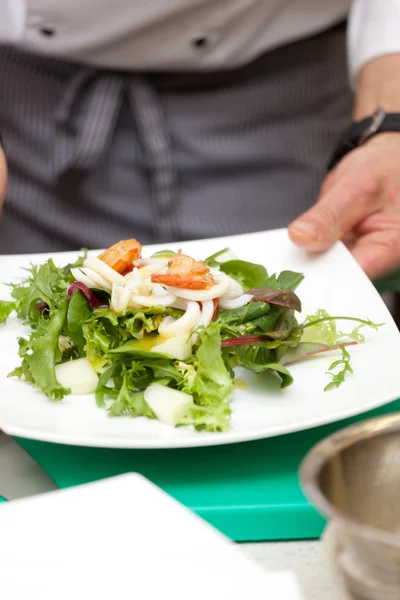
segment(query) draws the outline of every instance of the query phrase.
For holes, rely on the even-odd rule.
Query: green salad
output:
[[[4,324],[13,312],[30,328],[30,336],[18,338],[21,362],[10,375],[38,387],[51,401],[60,401],[68,394],[94,394],[98,406],[108,411],[110,416],[143,416],[173,426],[193,426],[198,430],[221,432],[230,429],[231,402],[236,383],[235,368],[242,367],[263,376],[267,372],[279,381],[281,389],[293,384],[290,364],[336,349],[338,354],[327,374],[326,390],[338,387],[352,371],[347,346],[363,342],[362,328],[367,326],[376,329],[380,326],[367,319],[347,316],[331,316],[321,308],[300,323],[301,301],[296,292],[304,275],[290,271],[270,275],[263,265],[240,260],[230,249],[224,249],[203,261],[167,250],[144,259],[141,246],[135,239],[116,244],[97,257],[79,256],[74,264],[58,267],[51,258],[43,264],[29,267],[25,281],[11,284],[11,301],[0,300],[0,323]],[[354,321],[354,329],[348,334],[341,333],[337,324],[342,320]]]

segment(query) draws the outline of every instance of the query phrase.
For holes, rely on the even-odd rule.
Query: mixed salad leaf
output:
[[[4,324],[13,312],[30,328],[29,338],[19,338],[20,365],[10,374],[40,388],[50,400],[59,401],[66,395],[88,389],[88,381],[81,382],[90,375],[97,404],[112,416],[142,416],[180,426],[191,425],[200,431],[226,431],[230,428],[231,401],[234,390],[234,369],[239,366],[259,374],[273,373],[283,389],[294,382],[287,365],[334,350],[342,353],[331,365],[328,372],[331,378],[324,390],[336,389],[352,371],[347,346],[364,342],[363,327],[377,329],[380,325],[369,320],[344,316],[335,317],[320,309],[300,323],[296,316],[301,310],[301,302],[296,290],[304,278],[303,274],[290,271],[270,275],[264,266],[240,260],[227,248],[203,261],[184,262],[178,277],[181,283],[188,263],[190,277],[181,296],[179,287],[159,283],[167,272],[171,282],[176,274],[169,261],[183,258],[168,250],[157,254],[143,263],[140,252],[125,271],[115,265],[110,267],[105,256],[89,260],[84,253],[74,264],[60,268],[50,259],[43,264],[31,266],[23,282],[10,285],[12,301],[0,300],[0,323]],[[176,392],[171,398],[172,414],[156,394],[167,388]],[[340,320],[352,320],[356,326],[348,335],[337,330]],[[183,334],[177,325],[187,323],[193,315],[197,318]],[[177,332],[164,338],[163,332],[172,325]],[[219,296],[213,298],[212,289],[220,290]],[[71,364],[70,373],[59,367]]]

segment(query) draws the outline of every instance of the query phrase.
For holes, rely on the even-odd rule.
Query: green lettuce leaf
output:
[[[28,323],[35,328],[42,314],[36,309],[40,303],[44,303],[48,305],[50,312],[60,307],[65,302],[67,286],[74,281],[69,269],[61,269],[56,266],[51,258],[41,265],[34,265],[28,270],[29,276],[25,281],[19,284],[11,284],[11,294],[16,302],[16,310],[19,318]]]
[[[16,310],[16,302],[10,301],[0,300],[0,324],[5,324],[13,311]]]
[[[202,384],[206,387],[212,384],[216,386],[220,398],[224,398],[230,395],[233,390],[233,384],[224,364],[221,354],[221,340],[219,326],[213,321],[209,326],[200,332],[200,345],[196,353],[195,362],[197,370],[197,378],[202,380]]]
[[[181,424],[192,424],[198,429],[204,429],[208,431],[225,431],[229,429],[229,420],[231,412],[229,401],[234,390],[234,385],[221,353],[221,338],[218,323],[214,322],[199,332],[200,345],[195,354],[191,368],[186,368],[186,375],[179,387],[183,391],[193,395],[196,405],[183,420]],[[182,362],[179,367],[182,372]]]
[[[337,325],[335,320],[322,320],[330,316],[325,309],[319,309],[314,314],[307,316],[302,326],[306,325],[303,331],[302,342],[312,343],[322,343],[328,345],[332,345],[336,343],[338,339]],[[315,325],[311,324],[315,321]]]
[[[181,421],[178,426],[192,425],[197,431],[219,432],[228,431],[230,430],[229,422],[231,414],[231,410],[228,402],[222,402],[218,405],[206,406],[195,404]]]
[[[165,313],[157,315],[147,315],[142,311],[137,311],[130,316],[128,315],[121,319],[120,324],[132,337],[139,339],[143,337],[145,333],[150,333],[158,330],[158,328],[165,316]]]
[[[172,316],[178,318],[183,315],[183,311],[175,309],[158,307],[144,310],[137,310],[129,309],[124,315],[118,315],[109,308],[102,307],[93,311],[92,314],[82,327],[83,335],[86,341],[85,352],[90,360],[101,357],[108,352],[120,349],[126,343],[131,342],[131,346],[127,346],[126,349],[130,347],[135,350],[135,340],[141,339],[144,335],[157,331],[160,324],[166,316]]]
[[[19,354],[22,359],[22,366],[10,375],[25,376],[26,380],[41,388],[44,393],[52,400],[61,400],[69,391],[61,386],[56,379],[55,370],[55,366],[61,357],[61,352],[58,345],[59,339],[66,322],[68,306],[68,301],[64,300],[60,307],[52,311],[49,318],[40,317],[37,328],[32,333],[29,339],[19,338]]]
[[[107,408],[111,416],[119,416],[127,413],[133,416],[145,416],[155,418],[144,399],[143,395],[139,393],[143,391],[152,383],[156,382],[175,387],[183,383],[183,376],[176,366],[174,360],[152,352],[132,348],[123,352],[110,352],[107,359],[109,364],[100,377],[96,392],[96,400],[98,405]]]
[[[337,388],[345,381],[346,373],[352,374],[353,370],[350,364],[350,355],[344,346],[342,346],[342,357],[331,364],[327,373],[327,374],[331,376],[331,382],[325,386],[324,391],[328,391],[332,389]]]
[[[143,416],[154,419],[155,415],[146,402],[144,398],[143,389],[147,387],[153,382],[153,378],[150,372],[142,365],[136,362],[120,362],[113,365],[100,377],[96,393],[96,401],[98,406],[107,408],[110,416],[116,417],[118,416],[129,415],[133,417],[139,416]],[[107,385],[111,379],[112,377],[112,385]]]
[[[377,331],[384,323],[375,323],[368,319],[363,319],[355,317],[339,316],[331,316],[325,309],[319,309],[316,313],[307,317],[303,324],[303,328],[304,332],[302,338],[302,342],[317,342],[331,345],[347,339],[351,339],[360,343],[364,342],[365,338],[359,331],[364,327],[369,327]],[[343,333],[338,331],[337,326],[337,321],[349,321],[357,324],[353,330],[349,333]]]

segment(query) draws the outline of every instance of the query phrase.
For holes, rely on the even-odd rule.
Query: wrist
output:
[[[400,53],[390,55],[382,56],[367,63],[361,70],[358,78],[357,93],[353,114],[354,120],[358,121],[370,116],[380,107],[384,109],[387,113],[400,113]]]
[[[373,115],[352,123],[341,136],[328,164],[328,170],[332,169],[349,153],[363,145],[371,139],[385,135],[391,135],[395,134],[396,139],[400,132],[400,113],[387,113],[380,107]]]

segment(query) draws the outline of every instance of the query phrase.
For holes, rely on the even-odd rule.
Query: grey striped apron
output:
[[[256,231],[284,226],[315,201],[329,155],[339,132],[350,120],[351,100],[347,78],[344,25],[321,34],[267,53],[250,65],[231,71],[198,74],[178,73],[139,73],[106,71],[23,53],[8,47],[0,47],[0,124],[9,164],[9,189],[0,222],[0,253],[33,252],[107,246],[122,238],[136,237],[143,242],[180,240]]]

